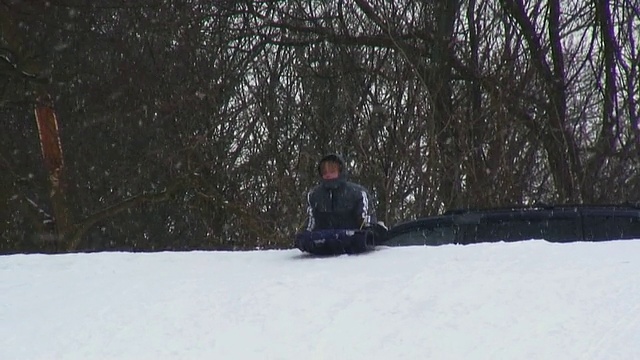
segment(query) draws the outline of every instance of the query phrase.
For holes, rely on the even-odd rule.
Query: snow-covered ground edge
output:
[[[0,257],[0,359],[327,359],[640,359],[640,240],[596,243],[555,244],[539,241],[458,246],[385,248],[366,255],[313,258],[296,251],[121,253],[50,255],[16,255]]]

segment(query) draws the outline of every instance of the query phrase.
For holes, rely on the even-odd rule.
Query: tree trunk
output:
[[[55,229],[56,233],[54,239],[53,250],[58,251],[62,250],[67,234],[69,233],[71,222],[64,189],[64,176],[63,178],[64,163],[57,118],[50,99],[48,95],[40,98],[36,106],[35,113],[39,134],[44,165],[49,175],[50,185],[50,195],[55,221]]]

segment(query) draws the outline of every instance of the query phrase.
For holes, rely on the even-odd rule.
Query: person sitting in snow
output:
[[[306,230],[311,231],[329,229],[356,229],[361,230],[370,228],[376,223],[371,196],[368,190],[361,185],[346,180],[347,174],[344,160],[338,154],[329,154],[320,159],[317,167],[321,182],[307,193],[307,210],[308,218],[306,224]]]

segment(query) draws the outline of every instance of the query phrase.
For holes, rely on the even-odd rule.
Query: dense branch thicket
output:
[[[316,181],[316,160],[326,152],[341,152],[349,162],[351,178],[370,188],[376,197],[378,217],[389,225],[453,208],[543,203],[640,203],[640,8],[636,0],[549,0],[437,1],[431,2],[367,0],[322,2],[298,0],[284,2],[199,0],[107,1],[7,1],[0,1],[0,192],[0,252],[134,250],[241,249],[286,247],[304,220],[304,194]],[[60,233],[51,201],[49,175],[43,167],[34,110],[38,96],[51,95],[58,116],[65,166],[61,175],[70,227]]]

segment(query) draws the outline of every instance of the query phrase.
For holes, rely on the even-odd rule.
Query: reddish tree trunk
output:
[[[48,172],[51,187],[50,194],[55,220],[55,229],[56,233],[54,245],[56,250],[61,250],[61,244],[69,230],[69,214],[63,184],[63,175],[64,163],[57,118],[49,97],[47,96],[39,99],[35,109],[35,115],[38,127],[41,147],[44,165]]]

